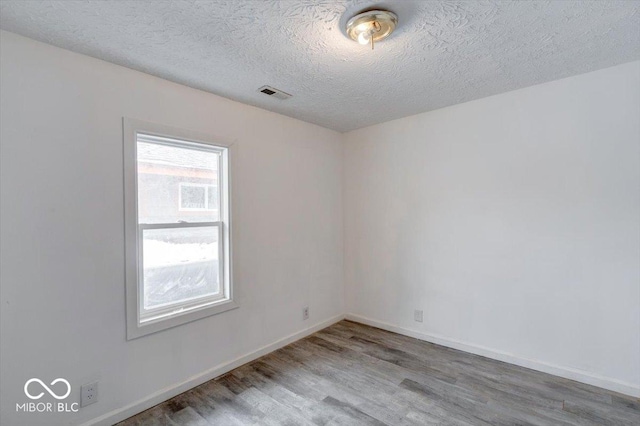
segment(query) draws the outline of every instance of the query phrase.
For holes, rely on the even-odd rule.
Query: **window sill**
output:
[[[240,307],[233,299],[224,299],[212,304],[199,308],[183,312],[169,317],[165,317],[154,320],[150,320],[143,323],[139,323],[128,326],[127,333],[127,340],[131,340],[160,331],[175,327],[190,322],[210,316],[220,314]],[[129,325],[135,321],[128,321]]]

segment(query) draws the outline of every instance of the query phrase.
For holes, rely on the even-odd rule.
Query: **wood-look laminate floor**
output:
[[[120,423],[120,425],[186,425],[190,426],[227,425],[599,425],[640,425],[640,400],[580,383],[436,345],[348,321],[343,321],[208,382]]]

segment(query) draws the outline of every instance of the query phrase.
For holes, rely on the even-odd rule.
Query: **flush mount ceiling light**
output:
[[[373,50],[375,42],[382,40],[389,36],[393,31],[397,24],[397,15],[389,11],[381,10],[369,10],[356,15],[349,19],[346,26],[346,31],[349,37],[361,44],[370,44]]]

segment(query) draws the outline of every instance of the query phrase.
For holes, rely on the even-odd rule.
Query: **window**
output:
[[[230,212],[229,145],[210,137],[148,123],[125,119],[125,224],[127,272],[127,337],[131,339],[231,309],[237,306],[232,299],[230,245]]]

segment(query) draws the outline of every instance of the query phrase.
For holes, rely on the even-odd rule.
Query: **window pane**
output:
[[[219,278],[218,227],[214,226],[170,229],[143,229],[143,305],[145,309],[155,308],[199,297],[214,296],[220,292]]]
[[[207,207],[208,185],[217,186],[220,156],[217,152],[205,151],[188,147],[177,147],[153,142],[153,137],[138,134],[137,147],[138,202],[139,223],[166,223],[219,221],[219,206],[215,203],[215,208]]]

